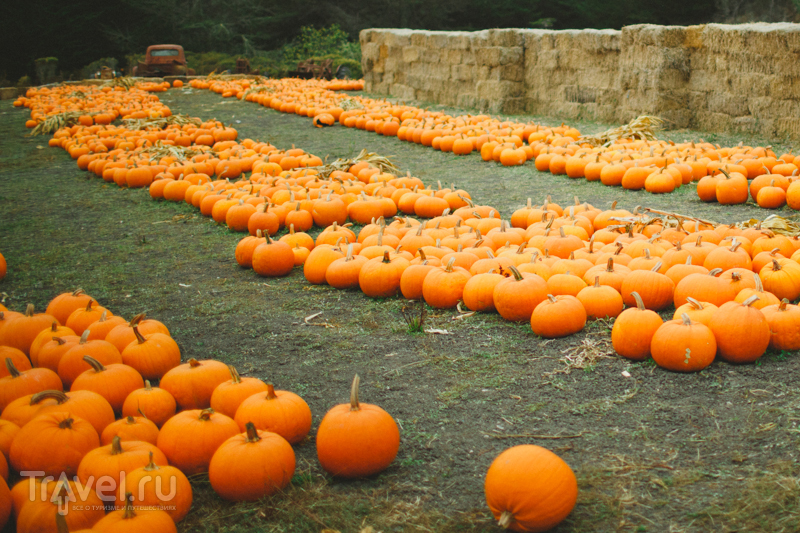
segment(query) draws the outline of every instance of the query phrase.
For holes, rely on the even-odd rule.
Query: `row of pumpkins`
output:
[[[445,113],[363,97],[354,97],[312,86],[301,80],[267,80],[257,85],[245,79],[211,83],[195,79],[193,86],[249,101],[283,112],[312,117],[316,126],[330,126],[337,122],[347,127],[354,127],[460,155],[479,152],[483,160],[514,166],[533,160],[537,170],[576,179],[582,178],[632,190],[646,190],[652,193],[668,193],[688,183],[698,180],[698,195],[702,200],[730,204],[745,203],[749,196],[762,208],[779,208],[786,204],[800,210],[800,185],[791,186],[796,179],[798,166],[792,153],[777,155],[768,147],[723,147],[705,142],[674,143],[670,141],[622,139],[608,145],[597,146],[582,137],[577,129],[564,126],[548,128],[535,124],[501,120],[482,115],[451,116]],[[747,180],[755,180],[748,188]]]
[[[30,305],[23,315],[0,306],[0,357],[4,362],[0,386],[0,529],[14,512],[18,533],[89,530],[108,532],[143,530],[155,533],[176,531],[176,524],[188,514],[194,496],[187,476],[207,472],[213,491],[228,501],[257,501],[287,487],[295,472],[295,456],[292,446],[305,440],[312,427],[312,412],[302,397],[252,377],[240,377],[235,368],[214,360],[180,362],[180,350],[163,323],[139,315],[129,322],[105,309],[82,290],[56,296],[43,313],[36,314]],[[543,531],[562,521],[576,504],[577,488],[576,478],[565,462],[546,449],[525,444],[505,451],[492,463],[486,478],[487,503],[502,526],[520,531]],[[331,407],[320,423],[314,438],[321,467],[333,476],[351,479],[380,473],[394,461],[401,440],[397,424],[383,408],[359,401],[359,376],[354,377],[348,403]],[[24,476],[11,490],[8,486],[9,470]],[[149,380],[160,380],[157,388]]]

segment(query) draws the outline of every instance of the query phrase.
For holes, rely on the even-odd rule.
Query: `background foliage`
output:
[[[65,77],[80,77],[82,69],[100,58],[115,56],[125,68],[127,56],[143,53],[149,44],[180,44],[189,52],[191,65],[201,72],[229,68],[238,56],[248,57],[253,67],[274,75],[311,56],[330,56],[342,61],[359,59],[358,32],[367,27],[402,27],[441,30],[474,30],[499,27],[616,28],[635,23],[694,24],[714,21],[739,22],[754,20],[772,21],[797,19],[800,0],[678,0],[671,2],[628,0],[293,0],[117,0],[111,3],[82,0],[36,0],[34,7],[29,1],[5,0],[0,17],[0,79],[13,82],[24,75],[34,75],[34,59],[55,55],[59,60],[58,67]],[[311,28],[329,28],[322,33]]]

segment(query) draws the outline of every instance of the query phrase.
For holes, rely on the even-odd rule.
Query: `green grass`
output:
[[[362,401],[381,405],[401,423],[402,443],[396,463],[375,479],[343,482],[329,479],[318,465],[312,436],[296,447],[298,469],[293,483],[285,492],[259,504],[230,505],[216,498],[203,476],[193,481],[196,502],[181,531],[318,532],[326,528],[350,533],[371,526],[376,531],[495,531],[483,500],[483,477],[493,458],[508,446],[532,442],[556,451],[575,471],[581,488],[578,506],[559,531],[732,531],[798,531],[796,467],[779,465],[797,451],[798,359],[795,353],[771,354],[757,367],[716,363],[699,375],[669,374],[650,364],[632,364],[614,357],[596,359],[585,371],[569,368],[563,357],[586,338],[607,338],[608,324],[593,324],[582,334],[550,342],[536,337],[525,324],[509,324],[492,313],[453,321],[456,312],[427,309],[425,328],[446,329],[451,335],[410,333],[400,311],[407,303],[399,298],[372,301],[358,292],[308,286],[299,270],[282,279],[262,279],[236,265],[232,253],[240,236],[200,216],[187,206],[152,200],[145,191],[118,189],[80,171],[63,151],[46,147],[46,138],[24,138],[25,112],[0,103],[0,250],[9,262],[9,274],[0,284],[12,309],[33,301],[41,310],[55,294],[81,287],[124,318],[143,311],[167,323],[186,358],[217,358],[236,365],[243,374],[256,376],[302,395],[312,408],[315,429],[329,407],[347,400],[353,374],[362,376]],[[481,162],[477,156],[462,158],[365,132],[337,127],[321,130],[312,128],[309,120],[187,89],[161,94],[173,111],[222,120],[238,128],[242,136],[268,140],[283,148],[294,144],[325,158],[352,156],[363,148],[394,157],[400,167],[430,183],[440,180],[468,189],[477,201],[497,207],[507,216],[530,196],[539,201],[550,193],[557,202],[569,203],[575,195],[603,208],[616,198],[628,209],[640,204],[731,222],[768,214],[752,205],[729,207],[700,203],[689,186],[667,197],[624,191],[535,172],[530,165],[511,169]],[[307,326],[303,318],[322,311],[317,321],[333,327]],[[578,436],[548,439],[512,435]],[[702,133],[669,133],[698,139]]]

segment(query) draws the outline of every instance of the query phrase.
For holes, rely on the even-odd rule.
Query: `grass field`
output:
[[[491,460],[506,447],[531,442],[555,451],[570,464],[579,479],[579,504],[558,531],[800,531],[799,443],[800,367],[796,353],[769,353],[755,365],[734,366],[719,362],[692,376],[668,373],[649,363],[633,363],[612,355],[608,322],[593,323],[581,334],[549,342],[535,337],[527,324],[513,325],[490,313],[455,321],[456,311],[429,311],[427,327],[445,330],[448,334],[409,334],[400,312],[407,303],[401,299],[371,300],[360,293],[308,285],[298,269],[285,279],[265,279],[237,266],[232,252],[240,237],[185,206],[152,200],[145,190],[122,190],[80,171],[64,151],[47,147],[47,137],[24,138],[25,112],[0,103],[0,250],[9,262],[9,274],[0,284],[8,306],[18,309],[32,301],[40,310],[55,294],[80,287],[125,318],[143,311],[167,324],[186,358],[215,358],[235,365],[241,371],[302,395],[312,408],[315,429],[327,409],[346,400],[354,373],[362,375],[361,401],[382,405],[401,426],[401,448],[395,464],[374,479],[349,482],[331,480],[317,465],[313,436],[296,448],[299,469],[288,491],[260,504],[227,505],[214,495],[205,477],[194,478],[195,504],[180,531],[357,532],[370,526],[376,531],[495,531],[483,497],[483,478]],[[700,203],[691,185],[663,197],[538,173],[532,166],[505,168],[353,129],[314,129],[309,120],[207,92],[172,90],[161,97],[174,111],[230,123],[245,137],[267,140],[284,149],[294,144],[324,158],[353,156],[363,148],[394,158],[398,166],[429,183],[439,180],[467,189],[479,203],[495,206],[507,217],[529,197],[540,203],[548,193],[559,204],[571,203],[574,196],[605,209],[614,200],[627,209],[642,205],[730,223],[770,214],[754,206],[724,206]],[[665,136],[676,140],[703,138],[698,132],[670,132]],[[742,139],[705,136],[714,142],[736,144]],[[585,131],[598,131],[604,125],[578,124]]]

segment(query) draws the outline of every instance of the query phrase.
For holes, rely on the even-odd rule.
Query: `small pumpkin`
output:
[[[295,470],[295,454],[290,444],[280,435],[265,431],[258,431],[252,421],[245,424],[245,433],[231,437],[218,448],[211,460],[209,467],[209,480],[214,491],[224,499],[231,501],[257,501],[287,487],[292,478]]]
[[[289,391],[275,390],[273,384],[267,384],[267,392],[260,392],[252,395],[242,402],[235,413],[234,419],[242,432],[246,427],[247,422],[254,422],[256,429],[275,433],[280,435],[292,444],[302,441],[310,431],[312,420],[311,410],[306,402],[299,396]]]
[[[428,305],[435,308],[445,309],[455,307],[462,298],[464,287],[472,275],[464,268],[454,266],[456,258],[450,258],[444,267],[434,267],[425,277],[422,288],[423,298]]]
[[[32,419],[42,414],[61,412],[70,413],[73,417],[82,419],[92,424],[99,436],[107,425],[114,421],[114,413],[109,403],[101,396],[91,391],[78,391],[64,392],[57,390],[46,390],[35,394],[24,396],[10,403],[3,412],[2,417],[15,423],[21,427],[25,426]]]
[[[156,446],[159,430],[155,423],[143,416],[126,416],[108,425],[103,431],[100,437],[102,446],[112,444],[114,437],[119,437],[121,441],[140,441],[149,443]]]
[[[547,299],[547,284],[544,279],[535,274],[527,273],[522,273],[515,267],[509,265],[508,269],[512,275],[497,284],[493,292],[493,302],[498,312],[504,319],[517,322],[530,321],[533,312],[537,305]]]
[[[140,332],[139,325],[135,324],[132,328],[135,339],[121,353],[122,363],[136,370],[145,379],[160,379],[169,371],[180,365],[181,356],[178,344],[170,335],[160,332],[156,332],[145,335]]]
[[[43,331],[51,328],[54,321],[58,321],[53,316],[46,313],[36,314],[33,304],[28,304],[24,315],[13,316],[0,330],[0,345],[16,348],[28,355],[29,355],[31,346],[38,335]]]
[[[168,329],[161,321],[146,318],[146,313],[142,313],[133,317],[129,323],[125,325],[120,325],[112,329],[104,339],[114,345],[121,353],[133,342],[137,340],[136,334],[133,329],[136,325],[140,334],[146,337],[151,334],[156,333],[161,333],[167,335],[171,335]]]
[[[209,408],[201,410],[197,409],[183,411],[170,418],[162,427],[158,437],[158,447],[166,456],[170,464],[178,468],[187,476],[207,471],[211,459],[214,453],[221,444],[231,437],[239,433],[239,428],[234,420]]]
[[[409,261],[401,256],[390,257],[388,250],[382,257],[378,257],[368,260],[362,267],[359,273],[359,285],[363,293],[368,296],[374,298],[386,298],[394,296],[398,291],[400,287],[400,281],[403,271],[410,266]]]
[[[488,272],[474,275],[469,279],[464,287],[463,294],[464,305],[470,310],[480,312],[486,312],[495,310],[493,295],[496,285],[506,278],[493,270]],[[407,271],[414,267],[412,266]]]
[[[622,296],[616,290],[609,286],[602,286],[599,282],[599,276],[595,276],[595,283],[582,289],[576,296],[583,306],[589,320],[600,319],[610,317],[616,317],[623,311],[624,307]]]
[[[232,418],[235,416],[237,410],[243,401],[257,393],[266,392],[268,389],[268,385],[258,378],[250,377],[242,378],[234,366],[227,365],[232,379],[221,383],[214,389],[210,401],[210,407],[216,411]]]
[[[788,300],[784,299],[778,304],[760,308],[765,317],[769,325],[770,333],[770,347],[776,350],[787,351],[792,351],[800,349],[800,308],[796,305],[790,304]]]
[[[122,416],[136,416],[140,414],[144,416],[160,427],[170,418],[174,415],[177,409],[177,405],[173,396],[166,390],[151,386],[150,380],[145,380],[143,388],[131,392],[126,398],[123,404],[122,411]]]
[[[570,467],[559,456],[544,448],[533,445],[519,445],[506,450],[496,457],[487,471],[484,487],[487,504],[501,528],[524,532],[543,532],[551,529],[560,523],[570,514],[576,503],[578,490],[576,477]]]
[[[81,335],[93,323],[100,319],[105,310],[107,316],[114,316],[111,312],[104,307],[98,305],[94,299],[90,299],[85,307],[77,309],[70,314],[64,325],[72,329],[77,335]]]
[[[636,301],[632,296],[632,292],[638,292],[646,308],[658,311],[664,309],[672,303],[675,286],[672,280],[667,276],[659,272],[662,265],[660,261],[650,270],[635,270],[626,276],[622,283],[621,294],[624,302],[628,307],[636,305]]]
[[[75,532],[89,530],[104,517],[105,513],[103,503],[94,491],[79,490],[75,482],[59,480],[46,487],[45,497],[39,497],[25,502],[20,511],[17,520],[17,529],[18,533],[27,532],[52,532],[71,531]]]
[[[555,296],[548,294],[547,299],[538,304],[531,315],[531,328],[536,335],[546,338],[557,338],[567,336],[579,332],[584,328],[587,318],[586,312],[579,300],[575,297],[570,295],[563,295]]]
[[[397,425],[391,415],[377,405],[359,403],[359,391],[360,377],[356,375],[351,386],[350,403],[335,406],[328,411],[321,422],[316,435],[317,456],[323,469],[335,477],[354,478],[371,476],[385,470],[394,460],[399,449],[400,435]]]
[[[769,325],[763,312],[751,306],[759,297],[752,296],[742,303],[734,302],[728,302],[718,308],[711,318],[709,325],[716,339],[718,348],[718,355],[723,359],[731,363],[746,363],[753,362],[762,356],[768,347],[771,338]]]
[[[180,409],[204,409],[210,406],[210,400],[214,390],[221,383],[227,381],[230,375],[227,365],[215,360],[205,360],[199,361],[193,358],[186,363],[180,365],[168,371],[160,381],[160,387],[171,394]]]
[[[119,436],[115,436],[110,444],[98,447],[88,452],[82,459],[77,471],[77,476],[82,482],[87,484],[94,480],[99,497],[107,502],[115,502],[117,498],[117,491],[112,494],[100,493],[105,490],[97,481],[104,477],[116,480],[118,489],[127,473],[148,464],[152,453],[155,463],[163,465],[168,464],[166,456],[155,445],[141,441],[122,441]]]
[[[156,464],[153,459],[153,454],[151,451],[149,464],[131,471],[125,477],[125,492],[131,492],[134,498],[132,504],[136,507],[158,508],[165,511],[176,523],[183,519],[189,512],[193,499],[193,493],[191,485],[186,475],[174,466]]]
[[[75,334],[73,330],[65,326],[60,326],[57,321],[53,321],[50,328],[40,332],[34,340],[31,345],[29,356],[33,366],[37,366],[37,362],[38,354],[42,347],[54,337],[61,337]]]
[[[294,267],[294,254],[290,245],[281,241],[273,241],[267,233],[265,239],[267,239],[254,249],[252,257],[252,266],[254,271],[261,276],[270,277],[280,277],[288,275]]]
[[[144,383],[141,375],[133,368],[124,364],[114,364],[104,365],[97,360],[87,355],[82,359],[92,367],[80,374],[72,383],[71,390],[89,390],[95,392],[105,398],[116,412],[120,413],[126,397],[132,392],[143,387]]]
[[[701,302],[691,297],[687,297],[687,303],[677,308],[673,316],[673,320],[680,320],[685,313],[693,322],[697,322],[705,325],[709,324],[711,317],[718,307],[708,302]]]
[[[661,317],[653,311],[647,309],[638,293],[632,291],[631,295],[636,302],[636,306],[625,310],[615,320],[611,335],[613,347],[617,354],[631,360],[642,361],[649,357],[652,339],[653,335],[663,323]]]
[[[84,309],[94,299],[83,291],[83,289],[79,288],[72,292],[67,292],[60,294],[51,300],[48,305],[45,312],[50,315],[52,315],[59,324],[65,324],[71,313],[79,309]]]
[[[663,323],[658,329],[653,336],[650,349],[653,359],[660,367],[677,372],[693,372],[702,370],[713,362],[717,349],[717,345],[714,334],[708,326],[699,322],[695,322],[684,312],[680,319]]]
[[[5,358],[5,367],[8,374],[0,379],[0,413],[10,403],[15,400],[24,396],[37,393],[46,390],[62,390],[63,386],[61,380],[55,372],[46,368],[36,368],[22,371],[18,370],[10,358]]]
[[[58,374],[66,387],[71,387],[72,383],[84,372],[92,368],[85,358],[87,356],[103,365],[121,364],[123,361],[120,353],[114,345],[104,340],[88,341],[89,330],[84,330],[78,343],[65,352],[58,362]]]
[[[124,508],[110,512],[94,524],[91,530],[103,533],[128,533],[138,531],[145,531],[149,533],[177,533],[177,529],[173,520],[166,512],[159,509],[135,509],[132,503],[132,494],[128,493],[125,497],[127,501]]]

